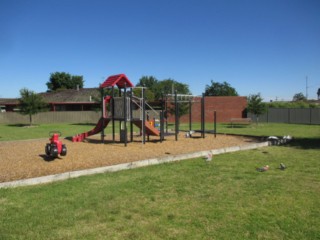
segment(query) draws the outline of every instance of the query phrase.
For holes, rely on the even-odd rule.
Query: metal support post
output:
[[[168,135],[168,108],[167,103],[168,101],[167,96],[166,94],[165,101],[165,107],[166,121],[165,119],[166,125],[166,132]]]
[[[164,116],[163,109],[160,113],[160,142],[162,142],[164,138],[164,125],[163,127],[164,121]]]
[[[189,131],[193,130],[192,129],[192,103],[190,99],[189,101]]]
[[[217,121],[217,118],[216,111],[214,111],[214,137],[216,138],[217,129],[216,125]]]
[[[201,137],[204,138],[205,138],[205,103],[204,99],[205,100],[204,96],[205,96],[203,92],[201,100]]]
[[[133,90],[131,87],[130,94],[130,141],[133,142],[133,103],[132,99],[133,95]]]
[[[105,118],[104,113],[105,109],[103,108],[105,108],[104,99],[104,88],[102,88],[101,91],[101,110],[102,126],[106,126],[105,125]],[[104,143],[104,139],[105,133],[104,127],[103,127],[101,133],[101,142]]]
[[[142,88],[142,123],[141,127],[142,131],[142,141],[144,145],[146,141],[145,136],[146,131],[145,124],[146,118],[145,109],[146,111],[145,102],[145,88]]]
[[[114,98],[114,87],[112,87],[112,91],[111,106],[112,122],[112,140],[114,144],[115,140],[115,123],[114,116],[115,112],[114,107],[115,107]]]
[[[123,112],[124,110],[124,139],[125,137],[124,142],[126,147],[127,145],[127,103],[126,88],[126,83],[124,86],[124,94],[123,99],[124,107]]]
[[[177,142],[178,138],[179,126],[178,127],[179,123],[179,113],[178,109],[177,94],[177,90],[175,90],[175,97],[174,95],[175,103],[175,139]]]
[[[163,92],[161,95],[161,104],[160,119],[160,142],[162,142],[164,138],[164,103]]]

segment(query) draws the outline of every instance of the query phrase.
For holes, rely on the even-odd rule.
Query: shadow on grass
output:
[[[247,128],[253,125],[249,124],[239,124],[235,123],[233,124],[221,124],[221,127],[230,129],[235,128]]]
[[[85,138],[83,141],[84,143],[95,144],[112,144],[119,145],[123,146],[125,144],[124,142],[119,140],[120,139],[115,139],[115,141],[114,141],[111,139],[104,139],[104,141],[103,141],[100,139]],[[158,143],[162,141],[158,138],[149,139],[148,141],[147,136],[145,142],[148,143]],[[127,144],[134,143],[142,143],[142,140],[140,139],[135,139],[135,136],[132,142],[128,137],[128,139]],[[72,137],[70,136],[66,137],[64,139],[69,141],[72,142]],[[166,139],[163,139],[162,142],[166,141]]]
[[[244,125],[238,124],[236,125],[230,125],[225,127],[228,128],[232,128],[230,129],[235,128],[247,128],[248,126],[249,125]]]
[[[82,126],[94,126],[97,124],[95,123],[74,123],[69,125]]]
[[[297,139],[293,139],[288,145],[288,146],[293,147],[304,149],[320,149],[320,138],[295,138]]]
[[[6,126],[13,127],[37,127],[40,125],[36,124],[31,124],[33,125],[27,124],[9,124]]]

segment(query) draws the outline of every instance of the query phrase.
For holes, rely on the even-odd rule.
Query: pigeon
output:
[[[279,169],[281,170],[285,170],[286,168],[286,166],[282,163],[280,163],[280,165]]]
[[[262,172],[269,170],[269,166],[267,165],[259,168],[256,168],[257,171]]]
[[[279,138],[275,136],[269,136],[267,140],[272,144],[270,145],[279,145]]]
[[[205,157],[206,161],[211,161],[213,156],[211,152],[210,153],[209,151]]]

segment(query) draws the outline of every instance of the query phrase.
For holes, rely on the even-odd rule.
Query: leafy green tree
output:
[[[48,91],[54,91],[62,89],[76,89],[77,87],[82,88],[83,88],[84,84],[83,76],[72,75],[68,73],[64,72],[54,72],[56,73],[51,73],[49,81],[46,84],[48,88]]]
[[[145,94],[146,100],[149,101],[156,101],[161,99],[166,96],[164,95],[170,94],[174,94],[175,90],[179,94],[191,94],[188,84],[184,84],[169,78],[170,79],[165,79],[160,81],[154,77],[152,76],[143,76],[139,81],[137,85],[135,86],[142,86],[147,87]],[[179,116],[181,116],[187,113],[189,108],[187,103],[179,103]],[[135,89],[133,93],[137,96],[141,96],[141,89]],[[174,114],[175,114],[175,111],[173,107],[172,107],[168,109],[169,113]]]
[[[154,100],[158,100],[162,98],[162,94],[164,95],[169,94],[173,94],[176,89],[179,94],[191,94],[190,89],[189,91],[189,86],[186,84],[181,83],[169,78],[170,79],[165,79],[160,81],[154,77],[152,76],[143,76],[136,85],[138,87],[142,87],[142,86],[147,88],[146,93],[147,99],[150,101]],[[141,92],[141,90],[135,90],[136,94],[137,93]],[[153,95],[153,99],[151,99],[152,97]]]
[[[263,99],[260,94],[259,92],[258,94],[254,94],[249,96],[248,99],[247,107],[247,111],[255,115],[256,117],[256,121],[258,124],[259,118],[259,116],[263,114],[267,110],[266,105],[263,101]]]
[[[293,97],[293,101],[306,101],[307,100],[303,93],[299,92],[301,93],[296,93]]]
[[[178,95],[179,94],[191,94],[191,92],[188,85],[176,81],[172,79],[164,79],[166,80],[159,81],[156,87],[156,90],[155,95],[156,99],[161,99],[163,93],[164,97],[167,94],[174,94],[176,90]],[[189,109],[189,104],[187,103],[178,103],[178,108],[179,116],[177,117],[181,117],[183,115],[188,113]],[[171,97],[172,101],[171,104],[173,105],[168,109],[168,113],[175,115],[175,110],[173,106],[174,102],[174,96]]]
[[[205,90],[205,96],[238,96],[238,94],[236,90],[228,83],[224,81],[223,83],[215,82],[214,83],[211,79],[211,85],[206,85]]]
[[[20,90],[20,97],[19,101],[20,105],[20,113],[24,115],[29,115],[29,121],[30,127],[32,124],[32,116],[42,111],[45,111],[47,107],[47,103],[45,103],[41,96],[32,91],[25,88],[24,88]]]
[[[138,87],[145,87],[154,92],[155,88],[158,83],[158,81],[155,77],[151,76],[144,76],[140,78],[138,83],[135,85]]]
[[[315,108],[320,107],[313,103],[309,103],[305,101],[298,101],[294,102],[273,102],[267,103],[267,107],[270,108]]]
[[[172,79],[164,79],[166,80],[159,81],[156,85],[155,90],[154,88],[155,97],[156,99],[160,99],[162,96],[162,94],[166,95],[167,94],[174,94],[174,93],[176,90],[178,94],[191,94],[191,91],[189,90],[189,86],[186,84],[181,83],[176,81]]]
[[[145,100],[149,102],[154,101],[155,97],[154,92],[148,88],[146,88],[144,94]],[[139,97],[139,98],[142,97],[142,88],[134,88],[133,91],[133,95]]]

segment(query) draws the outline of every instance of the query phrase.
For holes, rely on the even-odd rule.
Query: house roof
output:
[[[43,97],[43,100],[47,103],[69,103],[67,104],[74,103],[91,103],[91,104],[99,102],[101,97],[99,88],[83,88],[78,90],[74,89],[68,89],[49,92],[41,93],[38,94]],[[0,98],[0,105],[19,105],[19,98]]]
[[[83,88],[78,90],[74,89],[69,89],[43,93],[39,93],[43,98],[45,102],[50,103],[94,103],[100,100],[100,90],[97,88]]]
[[[100,88],[114,87],[116,84],[118,88],[123,88],[127,87],[127,88],[135,86],[131,83],[131,82],[127,77],[125,74],[117,74],[119,75],[114,75],[107,78],[100,86]]]
[[[0,105],[15,105],[19,103],[19,100],[16,98],[0,98]]]

